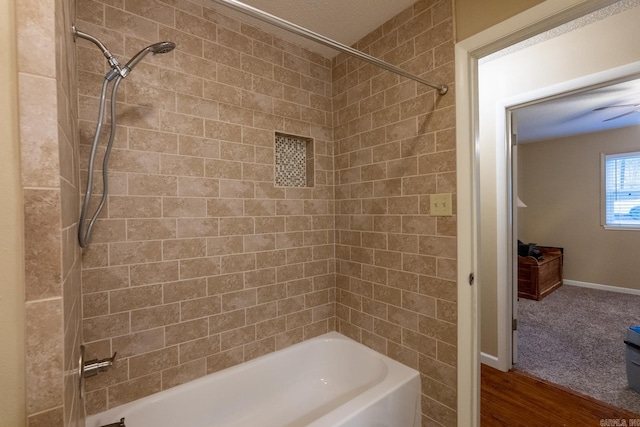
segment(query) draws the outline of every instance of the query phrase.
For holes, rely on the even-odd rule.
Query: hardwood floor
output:
[[[481,427],[512,427],[609,426],[640,426],[640,415],[635,414],[552,384],[519,371],[512,371],[505,373],[482,364],[481,375]]]

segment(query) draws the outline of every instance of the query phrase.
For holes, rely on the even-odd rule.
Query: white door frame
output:
[[[458,427],[478,427],[480,410],[479,401],[480,390],[479,301],[478,286],[482,285],[482,278],[478,274],[477,267],[479,235],[478,225],[478,131],[479,127],[478,112],[478,59],[525,39],[612,3],[610,0],[548,0],[504,22],[456,44],[455,49],[456,88],[457,188],[458,282],[458,356],[457,407]],[[476,275],[473,285],[469,284],[469,274]],[[495,256],[508,256],[504,253]]]

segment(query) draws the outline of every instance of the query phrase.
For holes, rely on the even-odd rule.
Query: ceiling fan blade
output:
[[[640,106],[640,104],[621,104],[619,105],[615,105],[600,107],[593,110],[591,111],[599,111],[612,108],[632,107],[636,107]]]
[[[625,116],[640,112],[640,110],[635,110],[619,115],[603,120],[603,122],[611,121]]]

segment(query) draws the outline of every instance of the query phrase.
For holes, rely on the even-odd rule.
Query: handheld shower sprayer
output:
[[[93,36],[78,30],[74,25],[72,29],[74,36],[82,38],[92,42],[100,49],[112,68],[106,73],[102,88],[98,116],[98,120],[90,154],[86,191],[78,224],[78,238],[80,246],[84,248],[88,246],[93,227],[106,202],[108,194],[108,161],[115,136],[116,124],[116,98],[117,90],[121,82],[131,71],[148,53],[157,54],[167,53],[175,49],[176,43],[165,41],[147,46],[131,58],[123,67],[100,40]],[[102,196],[99,204],[85,229],[84,225],[87,215],[88,208],[93,191],[93,177],[94,165],[99,137],[103,126],[107,91],[109,83],[115,79],[111,92],[111,122],[109,138],[103,159],[102,175],[103,187]]]

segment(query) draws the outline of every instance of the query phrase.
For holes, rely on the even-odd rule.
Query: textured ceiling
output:
[[[629,126],[640,126],[640,80],[636,79],[587,90],[553,99],[547,100],[528,106],[516,109],[513,113],[517,124],[518,143],[522,143],[566,137],[571,135],[582,134]]]
[[[244,3],[281,18],[349,46],[353,44],[373,30],[408,7],[414,4],[416,0],[243,0]],[[288,41],[304,47],[328,58],[332,58],[337,55],[337,51],[279,29],[270,24],[262,23],[237,12],[231,13],[229,8],[222,6],[225,12],[257,26]]]

